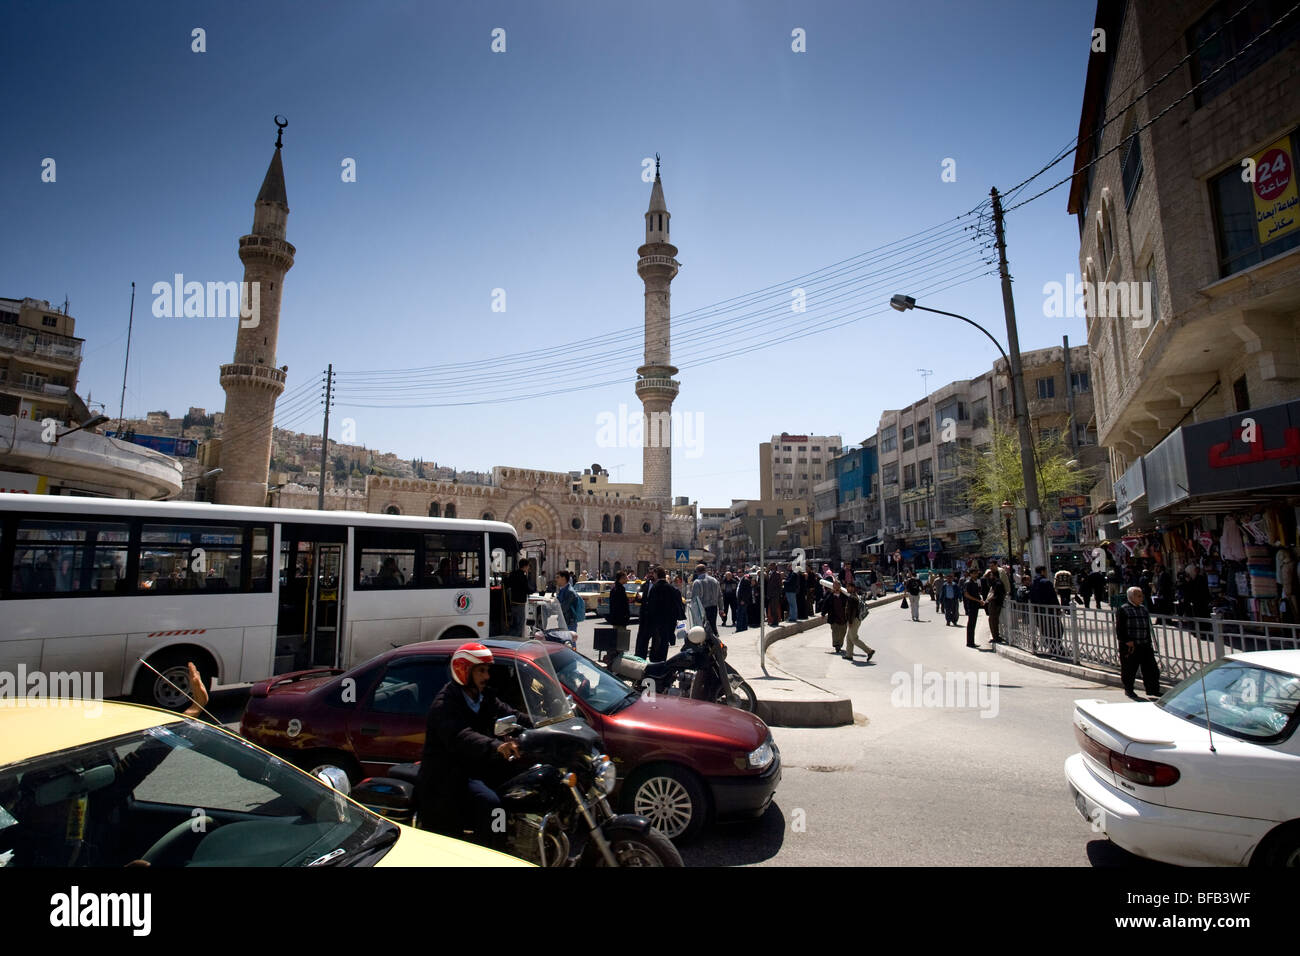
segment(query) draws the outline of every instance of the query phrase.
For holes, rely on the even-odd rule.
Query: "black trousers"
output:
[[[717,623],[718,609],[716,605],[705,607],[706,628],[711,635],[718,636],[718,628]]]
[[[974,604],[968,603],[965,608],[967,616],[966,637],[966,642],[967,646],[975,646],[975,635],[980,608],[979,604]]]
[[[996,642],[1000,639],[999,627],[1000,623],[1000,616],[1002,609],[1002,602],[998,602],[990,601],[986,608],[986,613],[988,617],[991,635],[991,639]]]
[[[942,602],[946,623],[957,624],[959,617],[959,602],[957,598],[951,598],[942,600]]]
[[[1125,644],[1120,645],[1121,679],[1126,692],[1133,692],[1137,671],[1141,669],[1145,692],[1151,697],[1159,694],[1159,671],[1151,643],[1140,642],[1135,644],[1133,652],[1128,652]]]

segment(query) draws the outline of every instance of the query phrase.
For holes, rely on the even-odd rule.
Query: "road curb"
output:
[[[998,654],[1018,663],[1044,670],[1119,687],[1123,687],[1120,675],[1114,672],[1042,657],[1009,645],[994,645]]]

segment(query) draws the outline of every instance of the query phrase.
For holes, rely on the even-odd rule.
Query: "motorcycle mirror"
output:
[[[518,721],[516,717],[512,715],[500,718],[496,722],[494,728],[494,736],[499,737],[503,737],[507,735],[518,727]]]

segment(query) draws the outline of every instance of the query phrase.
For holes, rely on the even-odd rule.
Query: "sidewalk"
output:
[[[770,725],[788,727],[829,727],[853,724],[852,703],[849,699],[779,667],[768,656],[765,672],[760,662],[759,628],[752,627],[743,632],[723,635],[728,651],[727,660],[746,680],[754,690],[758,701],[758,716]],[[766,629],[765,645],[768,652],[776,642],[814,628],[824,626],[824,620],[820,614],[792,624],[786,623]],[[902,600],[902,594],[894,594],[869,603],[871,609]]]

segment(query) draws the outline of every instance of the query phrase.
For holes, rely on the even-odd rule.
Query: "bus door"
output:
[[[346,571],[346,527],[305,524],[284,524],[282,528],[280,563],[280,595],[277,634],[276,673],[315,667],[340,667],[341,629],[344,625],[343,580]]]

